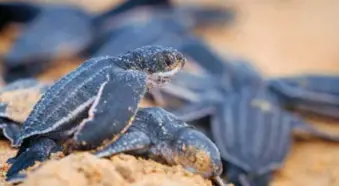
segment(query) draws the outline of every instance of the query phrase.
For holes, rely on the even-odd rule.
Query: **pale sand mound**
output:
[[[115,156],[110,159],[100,159],[88,153],[76,153],[68,156],[60,160],[51,160],[45,163],[39,168],[36,171],[28,173],[28,179],[20,186],[66,186],[70,185],[75,186],[178,186],[182,185],[197,186],[212,186],[211,181],[203,179],[201,176],[189,173],[180,166],[167,166],[153,161],[122,154]]]

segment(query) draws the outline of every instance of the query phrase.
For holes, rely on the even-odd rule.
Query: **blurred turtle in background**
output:
[[[206,66],[204,73],[197,73],[192,69],[180,72],[168,85],[160,88],[160,93],[166,98],[164,106],[167,110],[173,113],[180,119],[194,125],[198,124],[217,145],[223,158],[226,162],[225,173],[230,182],[240,186],[262,186],[269,185],[273,171],[281,167],[292,144],[292,132],[296,129],[328,141],[339,142],[339,135],[334,135],[320,130],[307,123],[298,115],[284,110],[288,106],[293,106],[293,103],[303,104],[310,109],[315,108],[320,104],[332,111],[325,114],[330,115],[335,111],[338,99],[335,95],[336,90],[329,88],[336,84],[334,76],[303,76],[306,81],[323,81],[322,86],[310,83],[303,86],[295,82],[302,77],[279,78],[266,80],[246,61],[232,59],[221,64],[216,63],[209,66],[207,62],[198,64],[201,60],[194,61],[197,65]],[[202,118],[210,117],[210,122],[200,123]],[[293,98],[301,101],[295,102],[288,98]],[[212,65],[219,65],[219,69]]]
[[[2,25],[8,22],[15,21],[24,22],[23,31],[16,40],[8,53],[4,55],[5,74],[4,78],[6,82],[10,82],[19,78],[30,77],[39,73],[49,66],[52,59],[68,58],[80,55],[88,49],[92,43],[99,39],[102,35],[103,30],[101,30],[102,26],[106,20],[121,13],[135,8],[139,6],[170,6],[169,0],[161,0],[157,1],[151,0],[129,0],[111,8],[105,12],[94,15],[78,7],[69,5],[57,4],[36,4],[24,2],[10,3],[5,2],[0,4],[0,10],[4,10],[3,14],[6,14],[2,19]]]
[[[138,47],[145,45],[151,45],[153,44],[174,47],[184,53],[187,57],[196,60],[200,60],[199,63],[209,63],[213,66],[220,59],[216,59],[213,51],[197,36],[192,32],[194,29],[202,27],[221,27],[226,25],[232,21],[235,13],[232,10],[221,7],[211,7],[187,6],[180,6],[182,7],[166,8],[159,8],[149,12],[148,8],[142,9],[136,12],[126,13],[121,15],[126,21],[116,26],[117,29],[112,30],[107,40],[93,52],[92,56],[113,55],[120,54]]]
[[[31,3],[21,2],[8,2],[4,1],[6,2],[0,2],[0,31],[2,31],[4,27],[13,22],[16,23],[26,23],[30,21],[36,17],[41,11],[42,10],[35,5]]]

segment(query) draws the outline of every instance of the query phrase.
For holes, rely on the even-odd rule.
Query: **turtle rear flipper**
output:
[[[138,105],[147,90],[147,75],[141,72],[135,71],[123,71],[115,73],[115,76],[109,76],[107,81],[101,86],[94,102],[89,111],[89,116],[87,119],[83,120],[74,136],[74,139],[76,143],[84,148],[96,146],[100,145],[105,140],[112,140],[112,138],[121,133],[124,133],[131,124],[138,109]],[[113,104],[117,102],[121,102],[118,104]]]
[[[49,138],[42,137],[42,138],[37,139],[32,145],[32,146],[28,148],[17,157],[16,157],[6,175],[6,180],[9,181],[13,178],[14,179],[19,172],[25,169],[34,165],[36,161],[43,161],[49,158],[50,154],[60,147],[55,143],[55,141]]]

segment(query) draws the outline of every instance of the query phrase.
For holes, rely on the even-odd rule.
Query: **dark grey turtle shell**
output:
[[[45,82],[41,82],[36,79],[30,78],[28,79],[24,79],[18,80],[4,87],[0,91],[0,117],[8,119],[18,123],[23,123],[24,121],[32,110],[34,105],[36,104],[44,92],[50,87],[50,83]]]
[[[212,120],[212,133],[215,141],[220,151],[221,155],[224,159],[250,173],[257,174],[264,174],[280,167],[283,162],[291,144],[291,132],[293,128],[293,118],[288,114],[276,106],[276,98],[269,92],[264,89],[250,89],[245,88],[237,94],[230,95],[228,99],[224,103],[220,105],[216,112],[215,116]]]

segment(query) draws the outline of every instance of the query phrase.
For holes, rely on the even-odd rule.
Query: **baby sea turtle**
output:
[[[42,161],[48,158],[49,154],[54,151],[57,146],[64,144],[72,148],[81,150],[94,149],[115,140],[118,136],[126,131],[131,124],[138,109],[139,102],[148,89],[157,86],[161,86],[171,80],[172,76],[181,70],[185,63],[186,59],[182,54],[173,48],[158,46],[145,46],[115,57],[108,56],[89,59],[73,71],[62,78],[49,88],[35,106],[23,125],[20,135],[13,143],[14,146],[20,146],[20,150],[15,157],[8,161],[13,163],[7,174],[8,181],[20,171],[32,165],[36,161]]]
[[[271,171],[280,167],[282,164],[290,147],[291,141],[291,136],[293,129],[299,129],[304,132],[308,133],[326,140],[339,142],[339,136],[330,135],[308,124],[300,117],[284,110],[284,100],[277,94],[268,87],[270,87],[250,65],[242,62],[226,63],[228,73],[213,80],[213,76],[205,75],[195,79],[193,75],[188,76],[189,72],[180,72],[169,84],[173,89],[179,90],[176,94],[163,88],[169,85],[159,88],[174,96],[176,96],[188,102],[170,111],[180,119],[187,122],[195,121],[203,118],[207,116],[211,117],[212,138],[216,143],[220,151],[222,158],[229,163],[226,170],[229,180],[237,185],[241,184],[258,185],[267,185],[270,180]],[[181,81],[177,77],[187,78]],[[193,86],[200,83],[200,87]],[[209,80],[207,84],[201,84]],[[205,77],[206,81],[200,80]]]
[[[36,79],[26,79],[18,80],[12,83],[7,85],[0,90],[0,127],[3,131],[4,136],[13,143],[18,136],[21,126],[21,125],[25,120],[33,108],[35,104],[40,98],[43,93],[49,88],[50,84],[41,82]]]
[[[178,119],[172,114],[159,107],[140,108],[130,128],[119,138],[113,143],[107,146],[94,154],[99,157],[108,157],[120,153],[130,153],[138,155],[146,155],[154,159],[164,160],[171,165],[181,165],[187,170],[193,173],[199,174],[206,178],[218,179],[222,172],[222,164],[219,151],[214,143],[202,133],[195,129],[191,126]]]
[[[111,17],[138,6],[145,5],[161,4],[168,1],[161,0],[157,2],[146,0],[129,0],[104,12],[94,15],[76,6],[66,5],[52,5],[34,4],[35,8],[39,9],[39,13],[32,20],[25,24],[22,32],[16,40],[10,50],[4,58],[5,66],[5,80],[7,83],[20,78],[31,77],[39,73],[48,67],[50,62],[56,59],[73,57],[85,54],[92,44],[100,38],[104,34],[102,28],[106,21]]]

